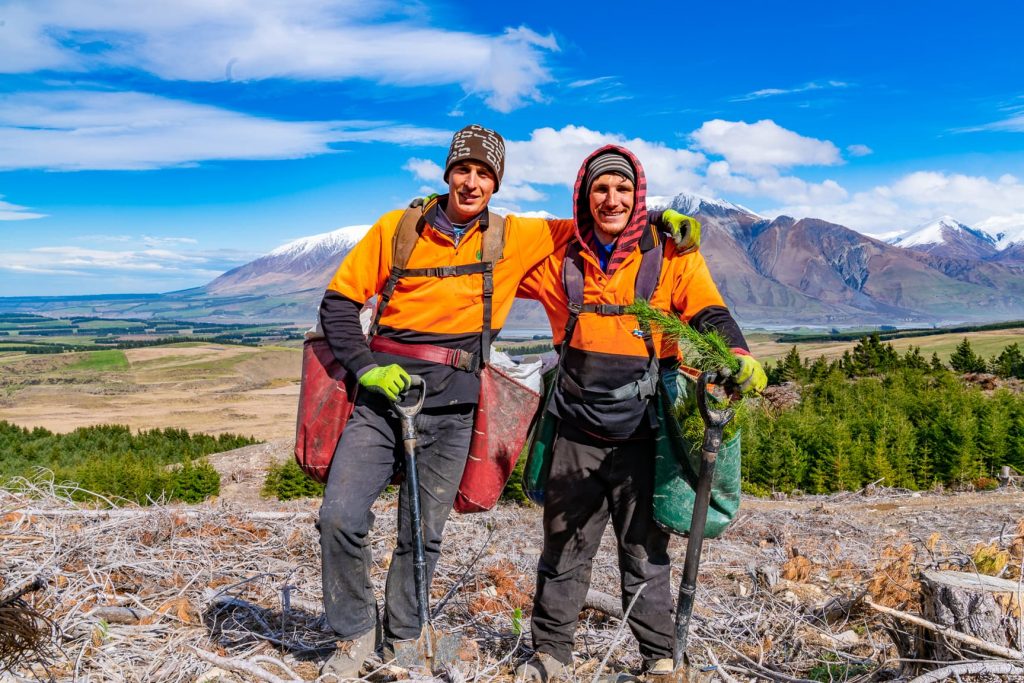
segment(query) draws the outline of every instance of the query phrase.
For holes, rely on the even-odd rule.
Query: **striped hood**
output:
[[[647,223],[646,192],[646,178],[642,166],[636,156],[626,148],[616,145],[606,145],[592,152],[586,159],[580,168],[574,188],[574,220],[577,236],[584,249],[594,253],[592,246],[594,221],[589,208],[589,202],[584,185],[589,164],[597,156],[609,151],[617,152],[625,157],[633,167],[636,178],[634,205],[629,224],[619,236],[608,264],[609,277],[633,250],[642,236]]]

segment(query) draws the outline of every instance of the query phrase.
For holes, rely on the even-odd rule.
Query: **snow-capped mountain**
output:
[[[1018,215],[1009,217],[988,219],[977,226],[996,238],[996,248],[1002,251],[1015,245],[1019,247],[1024,246],[1024,215]]]
[[[278,247],[262,257],[225,273],[204,287],[208,293],[220,295],[259,293],[281,293],[313,288],[324,289],[343,258],[369,230],[370,225],[357,225],[340,228],[334,231],[301,238]]]
[[[892,245],[939,257],[954,258],[977,258],[982,259],[990,257],[998,251],[997,239],[985,231],[968,226],[947,215],[919,227],[891,240]]]
[[[265,258],[280,258],[294,261],[312,258],[317,258],[326,253],[333,254],[341,250],[351,249],[368,231],[371,226],[367,225],[355,225],[345,227],[329,232],[300,238],[276,248],[267,254]]]
[[[755,212],[743,206],[720,199],[713,198],[698,194],[685,192],[672,196],[649,196],[645,199],[649,209],[673,209],[687,215],[693,215],[699,212],[710,213],[720,213],[732,211],[737,211],[752,216],[763,218]]]

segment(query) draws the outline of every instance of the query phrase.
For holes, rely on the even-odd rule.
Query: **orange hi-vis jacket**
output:
[[[476,273],[451,277],[406,277],[400,280],[380,320],[378,335],[393,341],[410,344],[430,344],[480,354],[483,323],[483,274]],[[573,221],[507,216],[504,220],[505,242],[502,258],[496,262],[493,275],[492,340],[503,326],[523,276],[568,241],[574,232]],[[325,305],[333,295],[361,304],[380,292],[391,272],[394,235],[404,211],[385,213],[345,258],[328,286]],[[477,402],[480,381],[475,373],[417,359],[371,351],[365,342],[346,335],[346,348],[331,347],[342,364],[357,376],[375,365],[398,363],[409,372],[424,376],[428,390],[426,407]],[[449,235],[432,227],[431,220],[441,211],[440,198],[433,199],[424,209],[425,226],[407,262],[406,269],[437,268],[477,263],[482,259],[483,229],[502,229],[502,225],[488,226],[488,214],[466,229],[457,245]],[[333,341],[330,328],[324,325],[329,342]]]
[[[561,361],[563,368],[578,385],[590,391],[608,391],[642,378],[650,363],[648,351],[635,317],[630,315],[610,316],[585,311],[580,314]],[[685,321],[712,307],[724,308],[724,303],[700,252],[679,253],[672,240],[664,245],[664,256],[658,283],[649,303],[656,308],[673,313]],[[579,429],[608,439],[626,439],[640,426],[647,403],[638,399],[609,405],[579,401],[556,390],[551,407],[559,417],[572,423]],[[603,271],[593,251],[581,249],[584,277],[584,303],[627,305],[633,303],[635,284],[644,250],[661,247],[656,231],[649,227],[634,250],[610,276]],[[569,314],[569,303],[562,279],[563,264],[568,249],[562,248],[534,269],[520,284],[519,297],[539,300],[545,307],[553,332],[556,349],[562,343]],[[652,335],[655,352],[665,365],[674,365],[678,355],[677,343],[664,339],[656,330]]]

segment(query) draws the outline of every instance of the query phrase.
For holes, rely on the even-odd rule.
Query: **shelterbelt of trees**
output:
[[[994,485],[994,474],[1005,464],[1024,471],[1024,394],[1006,387],[989,391],[963,379],[965,373],[990,372],[1002,378],[1024,378],[1024,358],[1018,344],[1010,344],[997,356],[987,360],[974,353],[966,337],[952,355],[948,367],[935,355],[926,360],[916,347],[901,355],[876,336],[865,337],[839,360],[829,362],[823,356],[813,361],[801,358],[795,347],[777,366],[767,369],[771,383],[790,381],[799,385],[800,401],[792,408],[777,410],[766,405],[743,411],[743,475],[748,492],[801,490],[816,493],[856,489],[880,479],[887,485],[919,490],[941,485],[987,487]]]

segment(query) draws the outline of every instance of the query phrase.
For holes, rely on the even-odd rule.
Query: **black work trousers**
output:
[[[337,446],[317,524],[321,538],[323,591],[326,618],[340,640],[350,640],[374,629],[379,614],[370,576],[372,560],[369,535],[375,519],[371,507],[405,459],[399,417],[385,398],[363,391]],[[428,586],[439,556],[444,526],[450,513],[466,463],[472,434],[474,406],[465,404],[435,412],[421,412],[415,419],[418,434],[417,453]],[[386,582],[383,626],[385,638],[390,641],[417,638],[420,632],[414,576],[408,479],[399,487],[398,536]]]
[[[551,655],[563,663],[570,663],[576,626],[590,583],[592,562],[610,517],[617,541],[623,610],[645,583],[627,619],[646,664],[672,656],[674,621],[670,586],[669,535],[655,524],[652,514],[654,479],[654,438],[614,443],[594,438],[563,423],[553,446],[551,468],[545,492],[543,524],[544,546],[538,565],[537,584],[531,625],[534,650]]]

